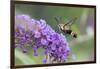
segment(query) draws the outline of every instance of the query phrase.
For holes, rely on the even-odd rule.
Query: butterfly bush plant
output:
[[[41,19],[40,20],[32,19],[29,15],[25,15],[24,14],[20,15],[16,15],[15,18],[15,48],[18,47],[22,50],[23,53],[26,53],[30,50],[26,48],[28,47],[32,47],[30,49],[34,50],[33,51],[33,56],[37,56],[39,55],[37,51],[39,48],[43,49],[44,53],[44,57],[45,56],[43,60],[43,63],[63,63],[67,61],[68,56],[70,53],[70,49],[68,45],[68,43],[64,35],[59,33],[55,32],[56,31],[52,29],[50,25],[47,24],[45,20]]]

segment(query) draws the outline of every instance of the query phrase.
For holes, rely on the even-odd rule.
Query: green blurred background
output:
[[[67,63],[74,62],[92,61],[94,60],[94,8],[90,8],[76,7],[54,6],[44,5],[46,6],[42,5],[36,5],[32,4],[34,5],[26,4],[16,4],[15,7],[15,12],[16,16],[18,14],[27,14],[31,16],[32,18],[39,19],[45,19],[48,24],[54,29],[58,29],[56,19],[55,21],[54,17],[62,17],[62,20],[65,22],[70,19],[75,17],[79,17],[78,18],[74,23],[72,26],[72,30],[76,32],[77,32],[78,36],[78,37],[79,38],[75,39],[70,36],[66,36],[67,41],[68,39],[69,46],[71,50],[71,52],[68,58]],[[44,63],[42,61],[44,57],[42,54],[42,50],[40,48],[39,52],[38,50],[39,56],[35,57],[34,55],[33,57],[33,51],[29,48],[30,51],[26,54],[23,54],[21,50],[18,48],[16,48],[15,51],[15,64],[18,65],[25,65],[36,64],[40,64]]]

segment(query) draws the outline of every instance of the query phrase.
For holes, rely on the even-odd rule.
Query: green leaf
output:
[[[15,52],[15,58],[19,59],[23,64],[34,64],[36,62],[32,60],[28,55],[23,53],[20,51],[16,49]],[[16,62],[17,64],[17,61]]]

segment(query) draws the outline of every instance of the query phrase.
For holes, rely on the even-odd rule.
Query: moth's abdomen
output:
[[[72,32],[72,30],[62,30],[63,32],[67,34],[71,34]]]
[[[77,34],[74,34],[73,37],[76,38],[77,38]]]
[[[70,34],[75,38],[77,38],[77,33],[73,32]]]

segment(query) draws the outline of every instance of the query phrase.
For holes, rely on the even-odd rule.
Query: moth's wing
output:
[[[70,26],[76,21],[77,17],[73,18],[67,21],[65,25],[69,25]]]
[[[70,28],[72,24],[76,21],[77,18],[75,18],[77,17],[73,18],[69,20],[64,24],[63,28],[66,28],[66,26]]]
[[[58,17],[55,17],[56,22],[60,24],[62,22],[62,18],[60,16],[56,16]]]

